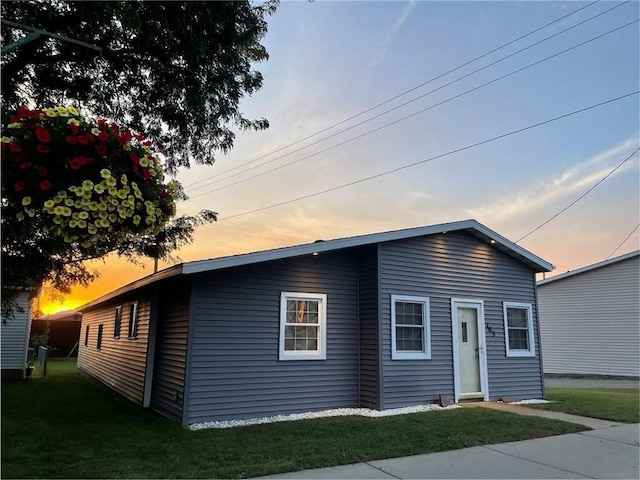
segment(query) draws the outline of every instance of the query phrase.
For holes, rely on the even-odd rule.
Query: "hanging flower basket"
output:
[[[18,222],[35,223],[43,232],[85,249],[97,246],[105,236],[134,234],[141,235],[158,233],[175,213],[175,201],[179,195],[180,185],[175,181],[164,183],[164,176],[160,158],[150,141],[103,119],[86,118],[75,107],[60,107],[31,110],[22,106],[3,129],[2,146],[2,188],[3,210],[14,210]]]

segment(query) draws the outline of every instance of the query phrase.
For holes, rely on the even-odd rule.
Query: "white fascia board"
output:
[[[519,259],[538,272],[553,270],[554,266],[514,243],[473,219],[460,221],[405,229],[316,242],[302,245],[212,259],[193,261],[177,265],[148,276],[124,286],[84,305],[76,310],[81,312],[99,304],[136,289],[167,278],[183,274],[194,274],[234,267],[249,265],[307,255],[317,254],[349,248],[429,235],[458,231],[466,231],[488,242],[494,241],[493,246]]]
[[[183,274],[191,274],[282,259],[355,247],[421,236],[464,230],[474,230],[491,240],[493,240],[505,250],[520,258],[538,271],[550,271],[555,267],[551,264],[545,261],[474,220],[461,221],[373,234],[330,240],[290,247],[227,257],[184,263],[183,268]]]
[[[529,261],[531,265],[537,267],[536,271],[541,272],[546,271],[548,272],[554,270],[554,265],[546,261],[506,238],[494,231],[474,220],[470,220],[475,224],[473,228],[496,242],[496,245],[499,245],[521,257]]]
[[[640,255],[640,250],[632,252],[600,262],[571,271],[561,274],[554,276],[554,277],[537,282],[538,286],[544,285],[559,280],[583,273],[626,260],[634,257]]]

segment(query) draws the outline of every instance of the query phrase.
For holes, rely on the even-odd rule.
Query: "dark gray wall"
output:
[[[486,325],[495,332],[495,337],[487,331],[487,358],[490,399],[496,399],[502,396],[539,399],[542,395],[542,375],[540,365],[540,348],[537,336],[537,314],[535,302],[535,274],[527,266],[465,232],[454,232],[386,243],[380,246],[383,368],[383,409],[434,402],[441,393],[453,399],[454,393],[451,298],[471,298],[484,300]],[[428,360],[391,360],[391,294],[424,296],[430,298],[432,359]],[[512,301],[533,303],[536,356],[527,358],[506,357],[502,301]]]
[[[359,301],[360,323],[360,403],[362,407],[379,409],[379,369],[378,359],[379,347],[377,295],[378,281],[377,244],[362,250],[360,254],[359,273]]]
[[[136,291],[137,297],[128,297],[102,304],[83,313],[79,345],[77,365],[82,372],[89,374],[136,403],[142,404],[148,341],[150,310],[151,300],[146,292]],[[127,339],[129,320],[129,305],[138,299],[138,331],[136,339]],[[118,304],[122,306],[121,338],[113,338],[114,331],[115,309]],[[100,350],[96,348],[98,328],[99,324],[103,324],[102,346]],[[84,344],[87,324],[90,329],[88,346]]]
[[[194,279],[196,292],[188,386],[186,423],[243,418],[344,407],[359,406],[358,327],[358,259],[356,253],[336,252],[320,255],[295,258],[205,274]],[[281,291],[327,294],[327,360],[278,361]]]
[[[151,400],[151,408],[172,419],[182,421],[187,345],[191,283],[190,279],[184,279],[179,283],[173,283],[162,286],[159,291],[156,340]]]

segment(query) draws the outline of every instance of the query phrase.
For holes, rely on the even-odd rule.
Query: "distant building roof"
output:
[[[36,320],[62,321],[80,321],[82,314],[78,311],[65,311],[61,312],[56,312],[58,313],[44,315],[35,319]]]
[[[537,282],[538,287],[539,286],[547,284],[570,277],[594,270],[599,268],[617,263],[640,255],[640,250],[633,252],[587,266],[578,269],[554,276],[554,277]]]

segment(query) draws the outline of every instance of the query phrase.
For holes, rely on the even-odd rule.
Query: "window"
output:
[[[423,297],[391,295],[391,325],[392,347],[392,359],[431,359],[429,298]]]
[[[281,297],[279,360],[326,360],[326,311],[327,295],[321,294],[282,292]]]
[[[97,339],[97,343],[96,345],[97,349],[101,349],[102,345],[103,325],[104,324],[99,324],[98,327]]]
[[[85,336],[84,345],[87,346],[88,346],[89,332],[89,325],[87,325],[85,329]]]
[[[533,330],[532,305],[527,303],[504,302],[503,306],[504,314],[505,332],[506,354],[509,357],[524,357],[535,356],[535,350]]]
[[[137,338],[138,324],[138,306],[137,301],[129,305],[129,319],[128,334],[128,338],[133,339]]]
[[[122,307],[118,306],[115,310],[114,330],[113,334],[114,338],[119,338],[121,333],[122,313]]]

